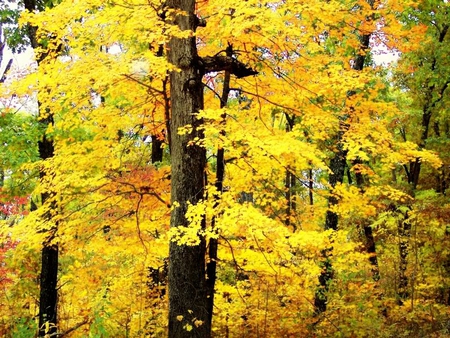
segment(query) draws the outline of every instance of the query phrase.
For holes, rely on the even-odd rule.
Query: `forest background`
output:
[[[249,0],[231,4],[223,0],[19,0],[0,4],[1,98],[0,135],[0,336],[11,337],[418,337],[450,337],[450,207],[447,191],[450,178],[448,87],[450,82],[449,45],[450,6],[446,0],[391,1],[387,0],[267,1]],[[36,62],[24,72],[16,72],[4,53],[8,47],[17,54],[31,48]],[[400,55],[396,62],[381,65],[373,61],[385,50]]]

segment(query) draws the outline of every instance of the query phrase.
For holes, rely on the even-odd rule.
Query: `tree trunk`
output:
[[[331,254],[332,248],[329,248],[322,251],[323,260],[320,265],[322,269],[319,279],[319,284],[316,289],[314,301],[315,313],[317,315],[326,311],[328,298],[327,294],[329,290],[329,286],[334,274],[331,262]],[[340,131],[338,137],[338,150],[330,162],[330,168],[332,172],[329,176],[329,184],[333,190],[338,182],[342,183],[344,178],[346,163],[346,153],[343,149],[342,141],[340,141],[343,135],[343,131]],[[332,230],[336,231],[338,228],[338,215],[332,211],[328,210],[327,209],[325,223],[325,230]],[[331,194],[328,199],[328,206],[337,205],[338,201],[336,197]]]
[[[207,281],[208,313],[208,325],[212,327],[213,310],[215,290],[216,277],[218,254],[218,239],[211,238],[209,242],[208,260],[206,270]],[[217,159],[216,180],[215,184],[216,190],[220,195],[223,191],[223,184],[225,173],[225,156],[223,147],[219,145],[217,152]],[[228,103],[228,99],[230,91],[230,84],[231,74],[229,71],[225,71],[224,76],[224,81],[222,94],[220,100],[220,107],[225,108]],[[229,45],[226,51],[226,55],[231,58],[233,55],[232,45]],[[216,221],[216,216],[214,216],[211,221],[211,227],[215,229]],[[226,113],[221,114],[222,122],[221,120],[223,126],[226,122]],[[225,136],[225,130],[220,130],[220,136]]]
[[[340,131],[338,139],[338,148],[336,153],[330,162],[330,168],[332,172],[329,176],[329,184],[333,190],[336,187],[337,183],[343,183],[346,165],[346,151],[343,150],[343,145],[341,141],[344,132]],[[338,218],[337,214],[329,210],[328,210],[326,214],[325,226],[325,230],[338,230]],[[331,195],[328,199],[328,203],[329,207],[337,205],[338,201],[335,196]]]
[[[323,259],[321,263],[322,270],[319,279],[319,284],[315,293],[314,306],[315,304],[315,314],[318,315],[326,310],[328,298],[327,295],[331,281],[333,277],[333,268],[331,262],[332,247],[322,251]],[[344,115],[340,122],[340,130],[337,136],[337,148],[333,158],[330,160],[330,168],[332,172],[329,176],[329,185],[333,190],[337,183],[342,183],[344,178],[346,165],[346,152],[342,140],[344,134],[347,127],[347,119]],[[371,34],[365,34],[360,37],[360,50],[354,61],[353,70],[358,71],[363,70],[364,66],[366,52],[369,47],[370,38]],[[338,228],[338,215],[330,210],[326,211],[325,230],[332,230],[336,231]],[[328,206],[330,207],[339,204],[336,196],[330,195],[328,199]],[[374,5],[374,0],[366,0],[372,9]],[[348,96],[355,95],[350,90]],[[370,16],[366,19],[371,20]]]
[[[170,106],[167,85],[168,79],[167,75],[162,81],[163,94],[164,106],[164,113],[165,119],[166,131],[161,131],[158,135],[158,132],[154,132],[151,136],[152,144],[152,151],[151,160],[152,164],[163,161],[164,147],[163,149],[164,137],[166,135],[170,135]],[[164,57],[164,45],[160,44],[156,53],[156,57]],[[165,18],[165,12],[163,11],[164,14],[160,14],[160,18],[163,19]]]
[[[408,285],[409,280],[407,275],[409,248],[410,248],[409,241],[410,236],[411,228],[408,217],[408,213],[405,213],[403,220],[399,220],[398,226],[399,240],[399,261],[398,280],[397,293],[398,301],[399,305],[403,305],[404,301],[409,296]]]
[[[162,147],[163,141],[158,138],[158,135],[153,135],[151,136],[152,142],[152,148],[151,161],[153,164],[157,162],[162,162],[163,158],[163,149]]]
[[[40,291],[39,308],[39,336],[42,337],[57,332],[57,283],[58,261],[58,246],[52,242],[58,228],[54,228],[49,231],[48,236],[43,245],[41,256]],[[43,160],[53,157],[54,153],[54,145],[52,140],[47,138],[44,133],[43,139],[38,142],[39,156]],[[51,204],[51,209],[55,209],[54,203],[50,201],[53,197],[54,193],[50,191],[41,194],[42,205],[49,203]],[[53,119],[51,115],[45,119],[40,121],[45,127],[53,123]],[[48,174],[41,169],[40,176],[41,180],[45,179]],[[52,216],[48,212],[44,217],[50,221]]]
[[[203,138],[203,133],[197,129],[203,123],[194,116],[203,108],[203,97],[202,74],[198,68],[198,60],[195,37],[183,38],[172,38],[168,45],[168,60],[177,67],[179,71],[173,71],[170,75],[170,88],[172,113],[170,127],[173,132],[170,136],[171,159],[172,163],[171,184],[171,197],[172,205],[176,206],[172,211],[170,224],[172,228],[179,226],[188,226],[188,221],[185,215],[189,203],[194,205],[204,196],[205,178],[206,152],[204,148],[191,143],[196,137]],[[210,337],[211,329],[208,319],[208,307],[205,268],[206,245],[204,238],[200,237],[198,245],[180,245],[171,241],[169,253],[169,338],[196,337]],[[185,13],[176,15],[173,19],[180,29],[194,32],[196,28],[195,5],[195,0],[169,0],[166,5],[170,8]],[[177,134],[178,129],[190,124],[193,128],[192,132],[182,135]]]
[[[57,289],[58,245],[45,245],[43,248],[41,253],[42,257],[42,265],[40,279],[40,292],[39,315],[39,336],[44,337],[53,333],[56,333],[57,329],[56,325],[57,323]]]
[[[195,116],[204,106],[202,77],[205,73],[225,71],[239,78],[257,74],[257,72],[237,60],[237,58],[218,54],[201,58],[197,54],[196,41],[194,36],[184,39],[172,37],[168,44],[168,59],[178,69],[170,74],[170,89],[171,117],[168,126],[168,135],[172,167],[171,178],[171,199],[173,207],[170,224],[172,228],[179,226],[189,226],[185,215],[189,204],[194,205],[203,198],[206,182],[206,149],[195,144],[195,140],[201,140],[204,136],[199,128],[203,123]],[[169,338],[196,337],[211,337],[212,306],[213,298],[207,299],[214,292],[215,265],[207,267],[205,262],[206,250],[205,238],[199,236],[199,245],[180,245],[171,241],[169,252]],[[181,30],[195,32],[197,26],[204,26],[205,22],[195,16],[195,0],[168,0],[166,6],[181,14],[174,14],[173,21]],[[192,126],[192,131],[182,135],[177,134],[178,129],[188,125]],[[210,256],[214,259],[217,249],[215,241],[210,244]],[[216,181],[220,182],[224,179],[219,174]],[[206,281],[207,274],[214,280]],[[205,227],[205,218],[200,226]],[[224,154],[219,154],[219,162]],[[166,114],[168,114],[167,103],[166,99]]]
[[[314,184],[313,169],[309,169],[308,172],[308,185],[309,201],[309,205],[312,206],[314,205],[314,195],[313,197],[314,189]]]
[[[39,337],[53,334],[57,332],[57,283],[58,261],[58,246],[52,242],[57,230],[55,227],[49,231],[47,239],[44,241],[41,256],[40,290],[39,301]],[[45,160],[54,156],[54,147],[53,140],[49,139],[44,133],[43,138],[38,143],[39,155],[41,160]],[[41,104],[38,101],[39,109],[39,122],[44,130],[54,122],[51,112],[42,112]],[[29,26],[27,31],[32,48],[37,49],[41,47],[38,42],[36,35],[37,31],[37,27],[33,26]],[[27,11],[34,12],[42,9],[35,0],[24,0],[24,6]],[[41,194],[41,200],[42,204],[51,203],[51,207],[54,208],[54,203],[48,201],[53,197],[53,192],[49,191]],[[48,52],[38,52],[36,58],[38,66],[42,63],[48,54]],[[40,176],[41,180],[45,179],[48,173],[41,169]],[[46,213],[45,218],[50,221],[51,217],[50,213]]]
[[[362,219],[362,224],[366,241],[365,244],[366,250],[369,255],[369,261],[371,265],[372,274],[373,280],[376,282],[380,280],[380,276],[377,253],[376,250],[376,243],[373,234],[373,230],[372,228],[366,219]],[[359,189],[362,194],[365,188],[365,182],[364,177],[357,168],[355,175],[356,179],[356,184]],[[353,161],[353,165],[359,165],[363,163],[358,159]]]
[[[295,192],[296,178],[295,174],[289,166],[286,168],[285,179],[285,188],[286,210],[286,214],[284,222],[286,226],[292,226],[294,233],[297,229],[295,222],[292,225],[291,219],[294,214],[296,209]],[[286,124],[285,129],[287,133],[292,131],[295,123],[295,116],[290,117],[286,112],[285,114],[286,120]],[[309,192],[311,198],[311,189]]]
[[[403,304],[404,300],[409,296],[408,288],[408,277],[406,273],[408,264],[409,246],[409,241],[411,228],[408,213],[405,213],[403,220],[399,221],[398,229],[399,241],[399,264],[397,294],[400,304]],[[444,95],[450,84],[450,80],[448,80],[439,87],[435,83],[431,84],[426,87],[425,100],[422,110],[422,118],[421,125],[422,131],[418,146],[425,149],[429,134],[431,117],[437,105],[443,101]],[[411,161],[409,171],[405,168],[408,180],[411,187],[411,194],[413,198],[419,182],[421,167],[421,162],[420,158],[416,158],[415,160]],[[450,27],[449,25],[444,25],[441,30],[438,39],[438,43],[443,43]],[[431,72],[438,72],[437,60],[437,56],[434,56],[431,64]]]

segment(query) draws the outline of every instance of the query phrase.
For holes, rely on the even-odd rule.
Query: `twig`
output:
[[[45,336],[50,337],[63,337],[76,330],[82,326],[88,324],[89,322],[89,320],[84,320],[84,321],[79,323],[71,328],[63,332],[56,332]]]
[[[13,59],[10,59],[1,78],[0,79],[0,83],[4,83],[6,79],[7,74],[11,68],[13,61]]]

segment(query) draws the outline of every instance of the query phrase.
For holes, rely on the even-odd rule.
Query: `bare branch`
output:
[[[13,61],[13,59],[10,59],[6,67],[4,72],[3,73],[3,74],[0,79],[0,83],[4,83],[6,79],[6,77],[8,73],[11,68]]]
[[[83,326],[89,323],[89,321],[87,320],[84,321],[79,323],[71,328],[63,332],[56,332],[49,335],[47,336],[50,337],[63,337],[76,330],[82,326]]]

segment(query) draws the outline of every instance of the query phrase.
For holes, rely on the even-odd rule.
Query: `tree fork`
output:
[[[169,135],[172,165],[171,182],[171,200],[174,207],[171,214],[170,227],[187,226],[188,222],[185,215],[189,204],[196,205],[204,196],[205,183],[206,149],[194,143],[194,139],[202,139],[204,135],[200,128],[202,121],[195,116],[204,106],[202,77],[206,72],[226,70],[239,77],[257,74],[233,58],[219,56],[200,59],[197,53],[195,36],[185,38],[172,37],[168,44],[168,60],[178,69],[170,73],[170,93],[171,113],[170,130],[174,131]],[[211,337],[212,306],[208,299],[208,289],[205,270],[206,264],[206,243],[204,238],[200,236],[198,245],[180,245],[174,242],[169,243],[169,338],[196,337]],[[194,32],[201,22],[195,15],[195,0],[170,0],[165,4],[176,13],[171,19],[180,30]],[[176,130],[189,124],[194,128],[190,134],[179,135]],[[205,228],[205,218],[201,225]]]

